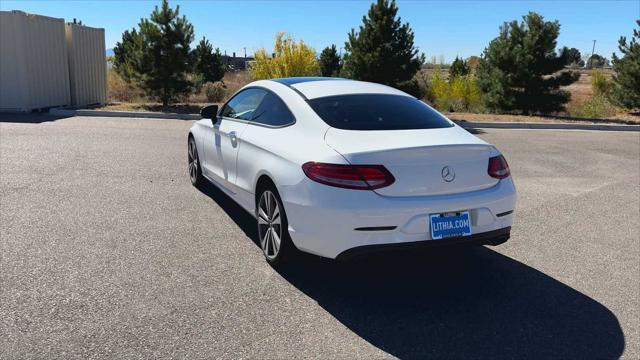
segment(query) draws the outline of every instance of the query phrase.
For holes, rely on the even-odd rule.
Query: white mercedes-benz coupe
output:
[[[193,123],[188,136],[188,165],[191,181],[196,187],[209,180],[256,218],[261,249],[271,265],[281,264],[295,249],[329,258],[345,259],[364,252],[429,245],[467,243],[498,245],[508,240],[514,215],[516,192],[506,160],[496,148],[471,134],[416,98],[396,89],[378,84],[334,78],[282,78],[253,82],[241,89],[219,109],[214,105],[202,108],[202,119]]]

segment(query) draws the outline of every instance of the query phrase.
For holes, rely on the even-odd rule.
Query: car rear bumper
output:
[[[408,251],[418,249],[447,246],[466,245],[489,245],[493,246],[502,244],[510,238],[510,234],[511,227],[505,228],[463,237],[454,237],[431,241],[420,241],[400,243],[369,245],[355,247],[344,251],[337,256],[335,260],[343,261],[347,261],[356,257],[392,251]]]
[[[512,179],[507,177],[491,188],[472,192],[444,195],[405,197],[387,197],[379,195],[372,191],[350,190],[327,186],[305,179],[296,185],[278,187],[287,214],[289,225],[289,232],[294,243],[300,250],[329,258],[335,258],[349,249],[368,246],[401,244],[419,242],[451,242],[430,239],[430,229],[429,214],[463,211],[469,211],[471,216],[471,228],[473,236],[512,227],[516,200],[516,192]]]

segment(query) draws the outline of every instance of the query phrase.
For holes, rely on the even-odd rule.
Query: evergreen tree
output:
[[[214,53],[212,44],[204,37],[203,37],[195,48],[192,53],[193,69],[194,73],[201,77],[202,82],[214,82],[222,80],[225,69],[221,57],[221,53],[217,47]]]
[[[598,54],[594,54],[588,58],[587,63],[587,68],[591,69],[594,68],[601,68],[609,65],[609,60],[602,56]]]
[[[194,32],[193,27],[185,16],[179,17],[179,6],[176,6],[175,10],[170,8],[167,0],[163,0],[161,7],[156,6],[149,19],[142,19],[139,25],[139,33],[145,42],[141,53],[140,60],[135,63],[135,70],[138,75],[140,86],[151,96],[161,100],[164,109],[172,102],[189,93],[193,84],[186,77],[189,68],[190,44],[194,39]]]
[[[331,45],[331,47],[327,47],[321,52],[319,60],[320,65],[320,69],[322,76],[329,77],[334,76],[338,76],[340,72],[340,59],[335,45]]]
[[[450,81],[459,76],[464,76],[468,74],[469,74],[470,70],[468,65],[466,61],[456,56],[455,60],[452,63],[449,69],[449,77]]]
[[[568,48],[564,48],[557,54],[556,49],[556,42],[561,25],[556,21],[546,22],[541,15],[531,12],[520,23],[513,21],[500,26],[500,35],[491,42],[484,52],[483,57],[477,71],[478,83],[484,95],[485,102],[488,108],[495,110],[511,111],[518,110],[525,114],[536,112],[546,113],[563,110],[565,105],[570,99],[570,93],[559,88],[577,81],[579,73],[562,70],[569,63]]]
[[[419,55],[418,51],[414,46],[414,34],[408,23],[402,24],[401,19],[396,17],[398,10],[395,0],[379,0],[374,4],[372,4],[368,12],[368,16],[363,16],[363,23],[357,33],[352,29],[345,44],[346,55],[345,53],[342,75],[353,79],[376,82],[395,87],[418,96],[419,88],[413,76],[418,72],[425,60],[424,55]]]
[[[571,48],[567,50],[567,55],[570,66],[577,67],[584,67],[585,63],[579,50],[575,48]]]
[[[622,58],[619,58],[613,53],[613,65],[615,72],[613,79],[612,100],[618,104],[629,109],[640,108],[640,20],[637,20],[638,29],[633,29],[633,38],[627,43],[626,37],[619,38],[619,49],[622,54]]]
[[[135,65],[139,63],[143,47],[144,49],[144,40],[135,28],[130,31],[126,30],[123,34],[121,42],[117,42],[113,50],[114,52],[114,58],[113,65],[114,69],[125,81],[129,82],[136,79]]]

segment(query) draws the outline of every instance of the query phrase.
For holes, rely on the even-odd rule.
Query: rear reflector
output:
[[[492,178],[502,179],[506,178],[510,176],[510,170],[507,162],[505,158],[501,155],[493,157],[489,159],[488,169],[488,173]]]
[[[312,162],[307,162],[302,167],[304,172],[310,179],[320,183],[336,187],[352,189],[367,190],[377,189],[391,185],[395,180],[391,173],[382,165],[354,165],[332,164]]]

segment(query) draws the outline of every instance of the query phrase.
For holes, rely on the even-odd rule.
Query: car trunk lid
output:
[[[377,131],[359,131],[330,128],[325,135],[325,142],[339,153],[351,164],[368,165],[384,165],[395,178],[395,182],[389,186],[374,190],[380,195],[393,197],[439,195],[459,193],[481,190],[494,186],[499,181],[489,176],[487,170],[489,158],[498,153],[493,147],[458,126],[448,128],[409,130]]]

